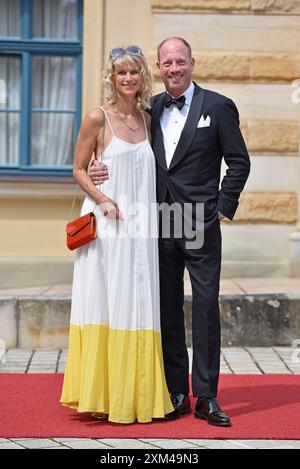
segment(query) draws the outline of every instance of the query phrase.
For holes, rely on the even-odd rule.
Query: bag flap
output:
[[[83,216],[72,221],[67,224],[66,229],[67,234],[73,236],[85,227],[91,222],[92,217],[95,215],[91,212]]]

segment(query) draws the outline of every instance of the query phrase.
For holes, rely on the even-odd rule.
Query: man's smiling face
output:
[[[191,57],[188,49],[182,41],[174,38],[175,39],[170,39],[163,43],[160,52],[159,62],[157,64],[160,76],[164,83],[167,91],[172,95],[176,97],[184,93],[189,86],[191,81],[192,73],[194,70],[195,60]]]

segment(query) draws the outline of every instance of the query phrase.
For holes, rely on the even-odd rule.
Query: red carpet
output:
[[[61,390],[63,374],[0,374],[0,437],[5,438],[38,437],[123,438],[150,438],[251,439],[300,439],[300,375],[221,375],[219,398],[225,411],[230,415],[233,425],[229,428],[219,428],[209,425],[204,421],[196,419],[191,415],[182,417],[178,420],[169,423],[157,421],[153,423],[124,425],[95,421],[86,414],[79,414],[74,411],[61,407],[58,402]]]

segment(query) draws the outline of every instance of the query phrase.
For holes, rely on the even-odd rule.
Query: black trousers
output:
[[[193,352],[192,375],[192,391],[194,396],[203,397],[216,397],[217,393],[220,364],[220,313],[218,304],[221,261],[221,236],[220,225],[217,214],[204,233],[204,245],[198,249],[187,249],[185,237],[175,238],[171,231],[170,238],[162,238],[160,232],[159,245],[161,317],[162,340],[164,363],[167,383],[169,391],[173,393],[181,392],[187,394],[189,390],[189,363],[185,337],[184,313],[183,309],[184,297],[184,268],[186,267],[189,273],[192,287],[192,330]]]

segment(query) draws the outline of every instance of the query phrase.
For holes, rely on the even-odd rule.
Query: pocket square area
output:
[[[201,117],[198,123],[197,128],[208,127],[209,127],[211,123],[211,119],[209,115],[207,115],[205,119],[203,115],[201,115]]]

